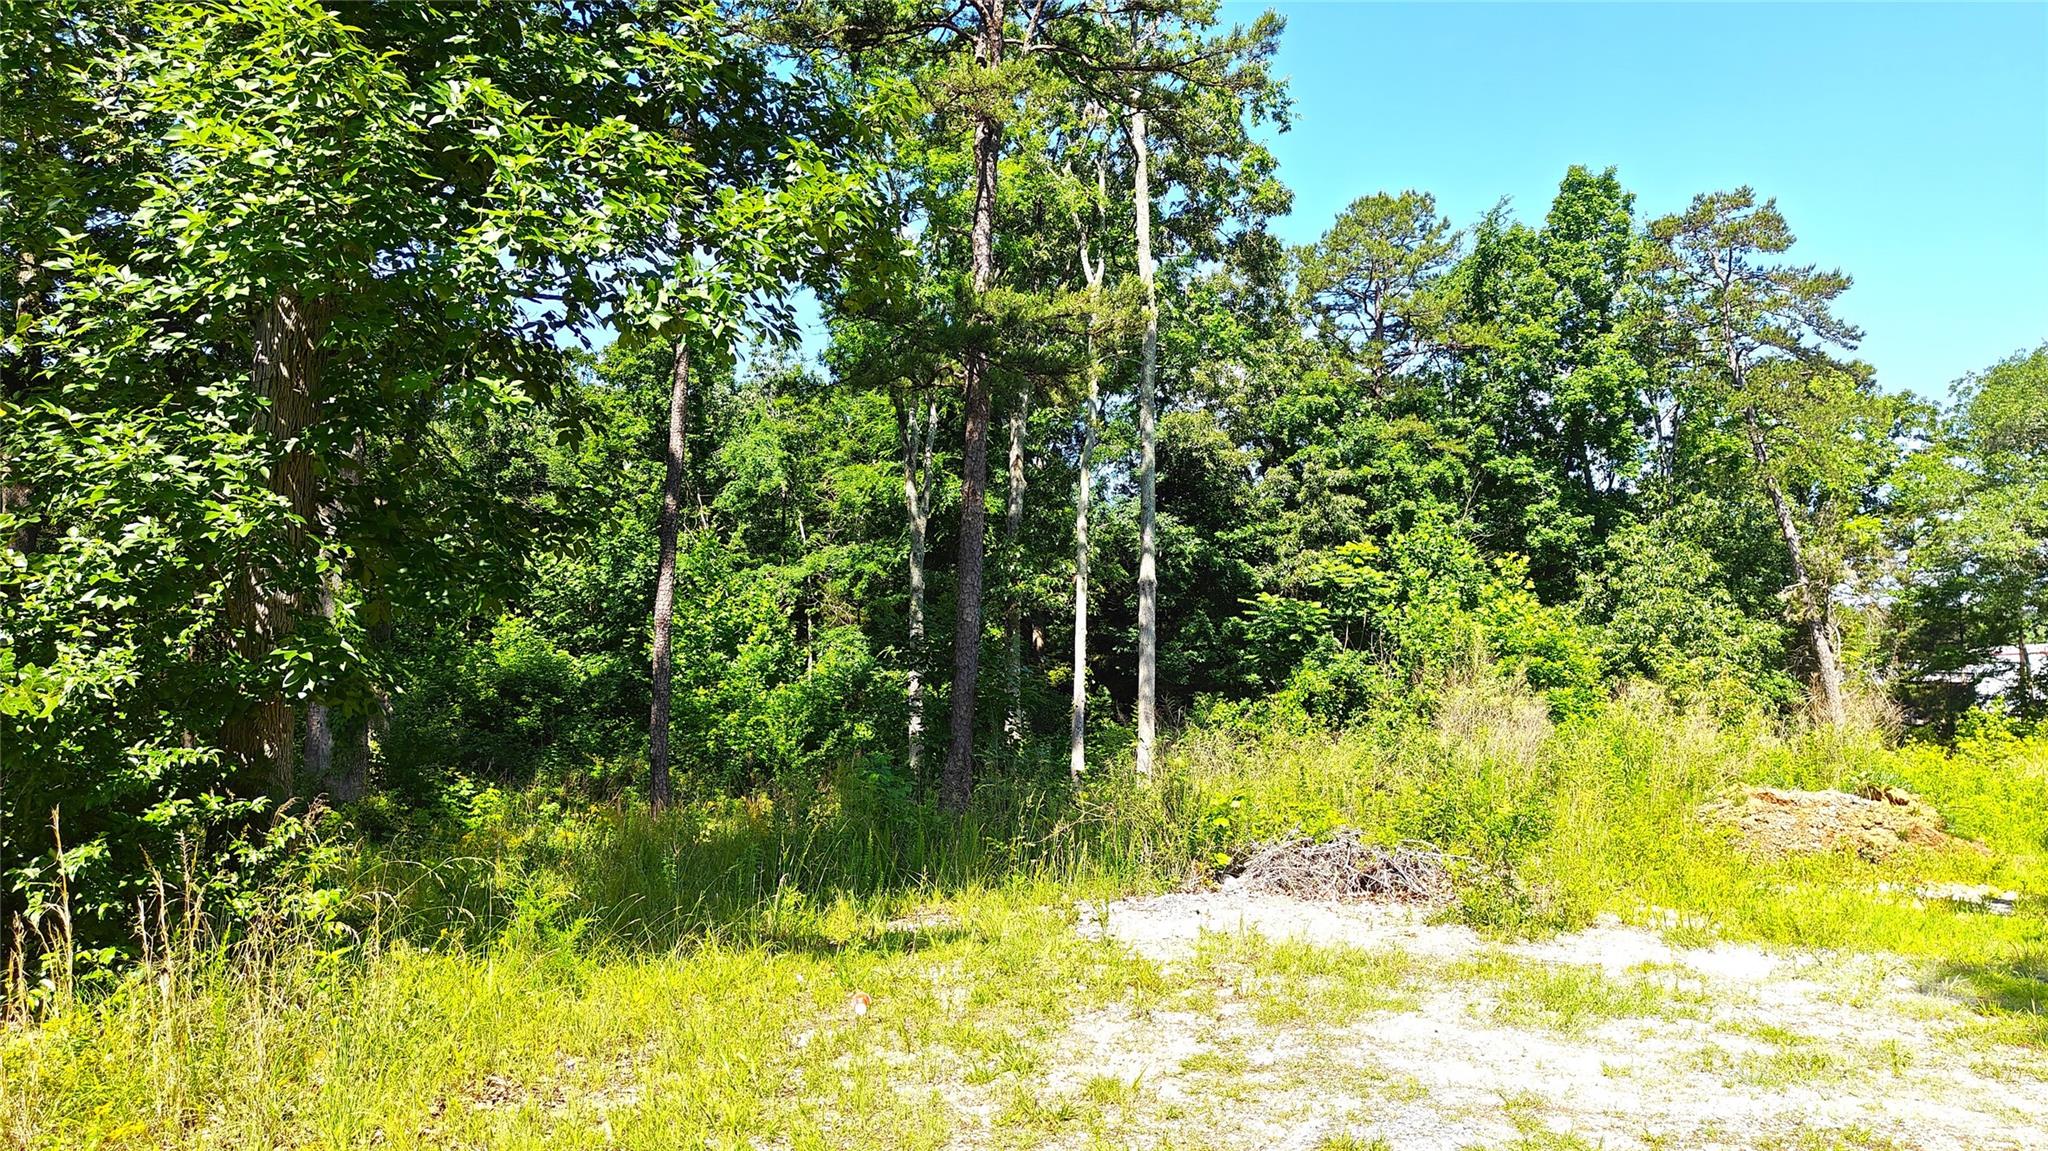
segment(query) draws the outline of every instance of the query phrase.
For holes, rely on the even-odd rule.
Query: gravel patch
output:
[[[1410,960],[1415,1006],[1264,1024],[1249,997],[1220,993],[1206,1009],[1134,1012],[1123,1005],[1077,1018],[1059,1045],[1064,1080],[1109,1074],[1146,1084],[1145,1100],[1167,1117],[1132,1113],[1131,1126],[1161,1146],[1314,1147],[1345,1138],[1422,1151],[1515,1146],[1763,1151],[1809,1147],[1997,1151],[2048,1148],[2048,1085],[1992,1079],[1976,1070],[1988,1061],[1958,1037],[1971,1014],[1934,991],[1923,965],[1896,957],[1805,953],[1726,943],[1687,949],[1613,919],[1557,939],[1500,945],[1412,906],[1377,903],[1322,903],[1233,889],[1127,900],[1084,911],[1080,932],[1127,946],[1171,971],[1192,972],[1205,936],[1220,934],[1404,953]],[[1624,1007],[1576,1028],[1546,1027],[1499,1008],[1518,977],[1592,981],[1601,987],[1650,988],[1643,1012]]]

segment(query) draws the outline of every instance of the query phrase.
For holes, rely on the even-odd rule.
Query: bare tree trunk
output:
[[[1134,199],[1138,273],[1145,292],[1144,329],[1138,399],[1140,450],[1140,551],[1138,581],[1138,620],[1139,640],[1136,713],[1136,771],[1141,778],[1152,774],[1157,727],[1157,600],[1158,592],[1156,522],[1156,374],[1158,339],[1157,287],[1151,240],[1152,212],[1146,113],[1136,108],[1129,113],[1129,131],[1134,154]]]
[[[352,803],[368,794],[373,740],[380,740],[388,730],[392,707],[389,693],[382,686],[372,685],[372,708],[365,714],[347,717],[338,728],[336,755],[337,770],[328,792],[336,804]],[[388,650],[395,630],[389,602],[380,596],[369,605],[368,644],[372,651]]]
[[[382,688],[372,686],[371,710],[360,712],[344,712],[337,716],[325,705],[317,705],[319,714],[330,728],[328,761],[319,785],[331,803],[340,806],[356,802],[367,794],[373,741],[387,731],[391,708],[390,697]],[[315,712],[309,710],[307,764],[310,772],[315,767]],[[378,644],[388,643],[390,628],[386,627]]]
[[[672,700],[672,632],[677,544],[687,458],[685,434],[689,363],[686,338],[678,340],[672,375],[663,499],[658,524],[659,554],[653,616],[652,685],[649,794],[651,806],[659,812],[672,802],[671,765],[669,741]]]
[[[327,793],[327,784],[332,772],[334,741],[331,710],[327,704],[317,701],[308,702],[306,711],[305,744],[302,754],[305,780],[310,791],[316,794]]]
[[[330,801],[336,805],[345,805],[358,801],[366,794],[373,732],[382,731],[382,717],[388,704],[379,692],[380,709],[376,714],[343,715],[335,725],[334,770],[326,789]]]
[[[1074,593],[1074,626],[1070,744],[1070,774],[1077,782],[1085,771],[1089,594],[1089,518],[1092,489],[1092,469],[1100,416],[1099,384],[1100,367],[1091,330],[1088,341],[1088,392],[1083,413],[1084,423],[1076,490]]]
[[[910,530],[909,535],[907,637],[907,767],[912,780],[922,785],[922,747],[925,722],[922,663],[925,640],[925,563],[932,488],[932,455],[939,419],[938,402],[935,393],[927,399],[927,413],[919,417],[922,429],[913,424],[908,398],[898,392],[895,397],[902,462],[905,506]]]
[[[2037,688],[2029,644],[2029,633],[2025,600],[2018,606],[2016,624],[2018,656],[2018,665],[2016,685],[2018,700],[2017,714],[2022,718],[2029,718],[2034,714]]]
[[[252,389],[267,402],[258,424],[262,437],[283,450],[272,466],[268,487],[286,499],[296,518],[287,533],[288,551],[297,552],[305,546],[308,527],[317,522],[311,451],[304,444],[304,434],[317,418],[319,402],[319,344],[332,314],[326,301],[306,301],[289,291],[272,299],[256,319],[251,374]],[[249,794],[266,793],[281,798],[294,791],[294,709],[279,689],[272,689],[225,725],[223,745],[238,765],[238,782]],[[232,588],[227,609],[232,638],[238,654],[251,663],[262,664],[293,629],[300,600],[296,590],[283,584],[290,574],[255,567],[242,572]]]
[[[1106,259],[1092,256],[1089,226],[1075,213],[1081,270],[1091,295],[1090,324],[1087,336],[1087,394],[1084,402],[1082,443],[1078,467],[1075,514],[1074,622],[1070,740],[1070,776],[1077,784],[1086,770],[1085,748],[1087,719],[1087,671],[1089,608],[1089,517],[1092,494],[1092,470],[1101,417],[1100,392],[1102,366],[1095,335],[1102,322],[1101,305]],[[1098,152],[1096,163],[1097,204],[1107,204],[1106,165]]]
[[[965,399],[962,501],[956,600],[955,654],[951,704],[950,743],[940,782],[940,808],[952,814],[965,813],[972,793],[973,745],[982,622],[983,571],[985,552],[988,426],[991,405],[988,384],[988,353],[977,338],[966,350],[963,367]],[[973,137],[975,192],[971,229],[972,281],[978,311],[995,278],[993,246],[997,167],[1002,127],[992,112],[976,114]],[[981,23],[977,53],[982,67],[991,70],[1000,66],[1004,39],[1004,0],[978,0]]]
[[[1030,398],[1030,384],[1020,385],[1017,403],[1009,418],[1008,486],[1006,496],[1006,546],[1010,566],[1006,609],[1007,675],[1006,688],[1008,711],[1005,722],[1005,743],[1013,754],[1022,747],[1024,734],[1022,707],[1022,645],[1020,580],[1022,575],[1023,557],[1021,536],[1026,485],[1024,444]]]
[[[322,698],[315,696],[307,705],[306,732],[303,758],[308,785],[314,792],[331,791],[335,745],[335,731],[331,706]],[[336,600],[339,589],[339,575],[330,569],[322,574],[317,606],[320,616],[331,626],[336,614]]]
[[[1797,598],[1819,669],[1824,708],[1831,725],[1839,729],[1847,722],[1843,695],[1843,679],[1833,635],[1831,591],[1813,586],[1806,563],[1800,532],[1782,487],[1769,468],[1769,455],[1755,407],[1751,405],[1743,410],[1753,455],[1761,481],[1771,501],[1793,573]]]

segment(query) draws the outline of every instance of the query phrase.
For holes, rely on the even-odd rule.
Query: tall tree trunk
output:
[[[328,792],[332,799],[332,782],[336,732],[332,708],[323,697],[316,695],[307,703],[304,763],[308,787],[315,792]],[[339,582],[339,575],[331,569],[323,573],[318,594],[317,611],[330,628],[335,617]]]
[[[1006,495],[1006,547],[1010,567],[1006,603],[1006,640],[1007,646],[1006,691],[1008,710],[1005,721],[1005,742],[1012,753],[1022,747],[1024,733],[1021,692],[1023,665],[1020,582],[1023,568],[1022,531],[1026,483],[1024,446],[1031,386],[1026,382],[1020,385],[1016,406],[1009,416],[1008,485]]]
[[[338,716],[325,694],[316,694],[307,705],[304,758],[310,791],[325,794],[334,804],[346,804],[362,798],[366,791],[372,721],[368,713],[356,707]],[[332,542],[343,517],[346,493],[363,485],[367,469],[367,433],[358,427],[351,450],[341,460],[319,520],[324,540]],[[332,632],[342,583],[339,548],[332,550],[329,565],[321,572],[317,608],[325,627]],[[371,621],[367,646],[376,650],[388,646],[392,630],[389,601],[380,589],[364,614]],[[382,710],[388,710],[388,695],[374,682],[370,686]]]
[[[331,778],[335,744],[334,716],[332,707],[316,698],[308,703],[306,710],[303,762],[305,779],[310,791],[316,794],[328,793],[328,783]]]
[[[1085,749],[1087,717],[1087,675],[1089,604],[1089,517],[1092,494],[1092,470],[1100,423],[1100,383],[1103,370],[1095,336],[1102,323],[1102,292],[1107,260],[1092,255],[1090,229],[1077,210],[1075,214],[1081,270],[1090,294],[1089,328],[1086,341],[1087,394],[1084,400],[1082,438],[1076,487],[1072,694],[1070,724],[1070,777],[1077,783],[1086,771]],[[1098,204],[1107,204],[1106,163],[1099,152],[1095,164]]]
[[[1838,729],[1846,723],[1842,674],[1833,634],[1831,591],[1813,586],[1804,557],[1802,539],[1788,500],[1776,476],[1770,471],[1768,451],[1754,404],[1743,409],[1754,461],[1775,513],[1792,570],[1798,601],[1818,667],[1824,707],[1830,724]]]
[[[368,792],[373,739],[381,740],[388,729],[392,708],[390,694],[380,685],[372,684],[372,707],[364,714],[347,716],[337,728],[336,771],[328,792],[336,804],[347,804],[363,798]],[[389,601],[379,594],[364,613],[371,619],[367,631],[368,646],[373,651],[388,650],[395,632]]]
[[[388,729],[391,707],[390,695],[382,687],[372,684],[369,709],[345,712],[337,716],[330,713],[327,718],[332,730],[330,769],[320,785],[334,805],[346,805],[362,799],[368,792],[373,739],[380,739]],[[369,628],[369,643],[372,650],[388,647],[393,629],[388,619]],[[310,769],[315,757],[311,749],[313,722],[309,712],[307,761]]]
[[[327,301],[306,301],[287,291],[268,302],[255,321],[251,375],[252,389],[266,404],[257,424],[262,437],[280,451],[270,471],[269,489],[285,498],[295,517],[287,532],[287,554],[300,553],[306,546],[307,528],[317,523],[312,454],[303,437],[317,417],[320,398],[319,344],[333,313]],[[294,792],[294,709],[279,688],[266,688],[264,695],[226,723],[222,743],[237,766],[237,784],[248,794],[267,793],[280,799]],[[227,611],[234,647],[243,659],[260,666],[294,629],[300,595],[288,582],[295,575],[258,565],[242,571],[231,589]]]
[[[1158,304],[1151,232],[1152,216],[1146,113],[1140,109],[1131,110],[1129,131],[1134,154],[1134,198],[1137,268],[1145,296],[1144,329],[1138,399],[1140,451],[1140,549],[1138,583],[1138,620],[1139,640],[1136,713],[1136,771],[1141,778],[1152,774],[1157,727],[1157,599],[1158,593],[1156,523],[1156,374],[1158,339]]]
[[[366,794],[373,733],[381,730],[383,709],[388,707],[380,691],[378,701],[380,708],[376,713],[344,714],[336,718],[332,774],[325,789],[330,801],[337,806],[356,802]]]
[[[985,556],[987,452],[991,402],[988,384],[989,354],[979,335],[966,350],[963,367],[965,397],[962,502],[957,576],[954,674],[952,687],[949,749],[940,780],[940,805],[948,813],[965,813],[972,793],[973,747],[982,622],[983,569]],[[973,139],[975,190],[971,228],[972,285],[978,314],[995,277],[993,245],[997,168],[1002,126],[993,113],[985,110],[975,116]],[[1004,39],[1004,0],[978,0],[981,23],[977,53],[982,67],[991,71],[1000,66]]]
[[[905,506],[909,527],[907,638],[907,768],[912,781],[923,786],[922,748],[925,723],[922,664],[925,642],[925,567],[932,484],[932,455],[939,419],[937,395],[927,398],[927,412],[913,421],[908,398],[899,392],[895,397],[902,462]]]
[[[658,524],[659,553],[653,614],[652,699],[650,718],[650,803],[657,812],[667,807],[672,800],[671,765],[669,741],[672,700],[672,632],[677,544],[687,462],[686,421],[689,364],[686,338],[678,341],[672,374],[663,498]]]
[[[1084,773],[1087,700],[1087,671],[1089,595],[1089,516],[1092,491],[1092,467],[1098,432],[1100,363],[1095,348],[1095,339],[1092,329],[1088,338],[1088,391],[1083,414],[1083,434],[1076,487],[1074,593],[1074,623],[1070,741],[1070,775],[1077,782]]]
[[[2031,658],[2026,604],[2023,599],[2018,606],[2015,625],[2017,636],[2018,660],[2017,678],[2015,686],[2018,697],[2017,714],[2022,718],[2031,718],[2035,711],[2035,703],[2037,696],[2037,685]]]

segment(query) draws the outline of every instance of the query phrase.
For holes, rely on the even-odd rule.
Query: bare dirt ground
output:
[[[1308,903],[1280,896],[1228,891],[1125,900],[1084,910],[1080,931],[1119,942],[1156,961],[1180,993],[1082,1014],[1057,1041],[1059,1067],[1040,1094],[1088,1099],[1114,1108],[1113,1127],[1136,1145],[1287,1148],[1658,1148],[1823,1151],[1834,1148],[2048,1149],[2048,1072],[2037,1049],[1990,1037],[1936,966],[1892,957],[1799,953],[1730,944],[1685,949],[1611,919],[1585,932],[1542,942],[1499,944],[1401,905]],[[972,1115],[975,1099],[954,1100]]]

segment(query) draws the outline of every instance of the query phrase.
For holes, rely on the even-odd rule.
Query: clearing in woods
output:
[[[1164,893],[1173,856],[1151,874],[982,868],[984,877],[850,894],[831,872],[858,852],[714,833],[624,812],[566,827],[517,813],[459,857],[363,872],[364,891],[404,893],[388,927],[352,937],[251,935],[230,947],[178,953],[32,1022],[0,1024],[0,1147],[417,1148],[444,1151],[707,1147],[720,1151],[1128,1149],[1468,1151],[2017,1151],[2048,1147],[2048,967],[2040,764],[2007,744],[1962,754],[1896,753],[1881,762],[1905,784],[1802,791],[1822,771],[1726,769],[1718,743],[1698,782],[1674,781],[1690,745],[1645,726],[1638,756],[1444,735],[1448,758],[1377,758],[1343,742],[1220,761],[1207,794],[1251,797],[1194,806],[1253,828],[1308,810],[1360,810],[1390,831],[1375,843],[1347,824],[1202,859],[1203,889]],[[1404,815],[1454,783],[1483,799],[1505,774],[1538,790],[1548,832],[1513,871],[1404,838]],[[685,903],[761,874],[798,875],[724,920],[688,921]],[[530,827],[556,856],[518,855]]]
[[[393,946],[352,969],[282,957],[255,977],[133,989],[79,1020],[0,1035],[0,1136],[20,1146],[567,1148],[1183,1149],[1682,1149],[1984,1151],[2048,1147],[2048,1041],[2039,950],[1997,964],[1735,944],[1676,916],[1652,929],[1612,919],[1548,940],[1500,942],[1401,904],[1315,902],[1232,889],[1117,899],[1048,883],[815,909],[771,945],[708,945],[663,955],[533,942],[478,952]],[[1984,920],[2024,927],[1995,907],[1877,891],[1943,932]]]
[[[1178,997],[1145,1008],[1121,1004],[1081,1014],[1060,1041],[1065,1082],[1129,1085],[1119,1099],[1126,1132],[1155,1131],[1159,1146],[1466,1148],[2027,1148],[2048,1146],[2048,1062],[2038,1047],[2006,1046],[1969,1011],[1970,989],[1938,964],[1892,957],[1773,950],[1743,943],[1685,947],[1609,918],[1593,929],[1541,942],[1493,944],[1463,926],[1433,923],[1405,906],[1309,904],[1279,896],[1222,892],[1125,900],[1083,917],[1083,933],[1120,942],[1178,977]]]

